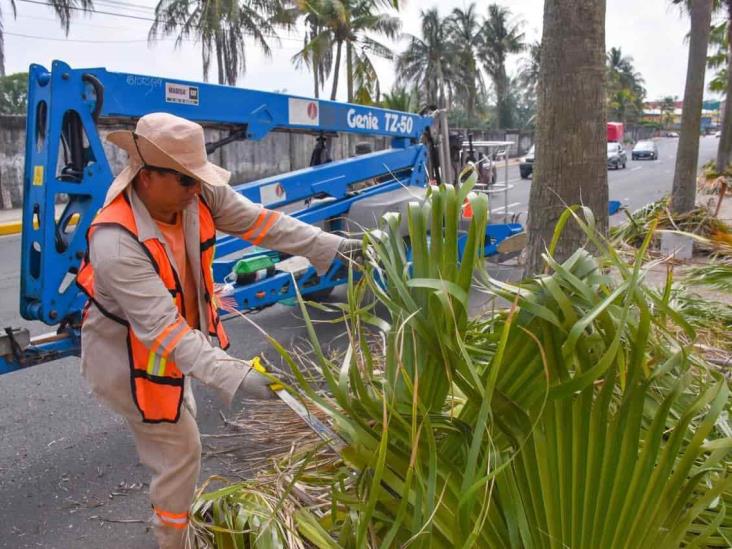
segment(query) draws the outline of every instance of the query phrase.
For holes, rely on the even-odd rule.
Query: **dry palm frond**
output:
[[[626,212],[628,220],[625,224],[611,228],[610,232],[613,245],[619,248],[626,246],[636,248],[640,246],[652,226],[657,230],[677,231],[696,236],[696,247],[712,252],[716,249],[723,250],[728,246],[732,251],[732,228],[711,214],[706,207],[698,207],[691,211],[683,214],[672,214],[669,208],[669,198],[666,197],[631,213]],[[651,248],[657,248],[661,239],[655,236],[651,242]]]
[[[707,264],[694,267],[687,271],[685,279],[688,284],[706,286],[724,291],[732,294],[732,259],[719,259],[717,260],[712,260]]]

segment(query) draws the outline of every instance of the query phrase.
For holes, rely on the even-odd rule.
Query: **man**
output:
[[[141,462],[153,471],[150,489],[155,535],[161,548],[184,547],[189,510],[200,468],[201,448],[190,381],[192,377],[217,389],[227,406],[237,391],[252,398],[269,398],[269,379],[223,351],[229,342],[218,316],[211,270],[216,230],[239,236],[253,244],[308,258],[319,273],[326,271],[339,251],[350,258],[360,253],[360,242],[336,236],[246,200],[227,185],[231,174],[207,160],[202,126],[170,114],[154,113],[141,117],[134,131],[111,132],[107,140],[128,152],[129,164],[112,182],[103,207],[89,229],[89,249],[76,280],[89,297],[82,327],[82,372],[98,399],[125,418],[133,434]],[[210,341],[214,336],[222,348],[215,348]]]

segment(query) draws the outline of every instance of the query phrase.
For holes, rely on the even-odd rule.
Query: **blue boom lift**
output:
[[[98,130],[99,120],[110,119],[131,123],[146,113],[164,111],[213,127],[230,131],[228,136],[207,146],[209,153],[236,140],[260,140],[272,132],[294,132],[314,135],[315,143],[310,167],[281,175],[235,186],[236,191],[253,201],[274,208],[289,207],[290,214],[308,223],[321,223],[330,231],[344,230],[352,212],[400,208],[432,179],[440,180],[437,159],[430,132],[434,116],[391,111],[378,108],[157,77],[109,72],[103,68],[73,69],[61,61],[54,61],[50,71],[39,65],[30,66],[24,186],[20,311],[23,317],[57,327],[54,333],[31,339],[26,329],[6,329],[0,340],[0,374],[79,353],[81,312],[85,298],[74,282],[86,245],[86,232],[102,203],[113,176]],[[227,235],[217,238],[214,277],[220,284],[237,274],[232,294],[240,311],[259,309],[295,296],[295,284],[304,296],[325,292],[347,281],[346,267],[337,260],[322,277],[309,266],[295,274],[278,269],[282,256]],[[390,148],[338,161],[329,161],[329,142],[342,133],[391,138]],[[495,254],[499,242],[522,231],[519,224],[493,224],[487,229],[486,255]],[[55,215],[58,202],[66,202],[61,215]]]

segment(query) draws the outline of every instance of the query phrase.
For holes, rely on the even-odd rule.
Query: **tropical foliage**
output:
[[[26,113],[27,105],[28,73],[17,73],[0,77],[0,114],[11,114],[22,115]]]
[[[333,76],[331,99],[336,99],[343,56],[345,55],[347,98],[349,102],[359,99],[363,103],[378,101],[380,94],[379,79],[372,61],[374,56],[389,59],[393,58],[391,50],[376,40],[371,35],[394,39],[401,28],[401,20],[396,16],[382,10],[389,7],[398,7],[398,2],[385,0],[297,0],[296,4],[310,26],[311,36],[295,58],[310,58],[321,64],[329,65],[329,60],[325,59],[325,51],[335,52],[332,56],[332,64],[325,72],[332,72]]]
[[[180,45],[183,40],[191,38],[200,43],[201,49],[204,81],[208,80],[212,57],[216,62],[218,84],[235,85],[239,75],[246,71],[246,40],[251,39],[267,56],[271,55],[270,41],[276,40],[275,30],[278,24],[287,24],[292,22],[293,14],[285,10],[280,2],[274,2],[267,0],[160,0],[155,9],[155,19],[149,31],[150,41],[160,36],[176,35],[176,45]]]
[[[538,45],[531,50],[529,61],[524,63],[520,75],[510,76],[507,66],[511,57],[523,52],[526,47],[521,21],[513,19],[509,9],[492,3],[482,18],[474,2],[462,9],[456,8],[447,17],[441,17],[436,8],[421,12],[422,23],[421,36],[408,36],[408,45],[398,59],[396,68],[399,82],[412,84],[422,91],[420,102],[425,105],[450,106],[451,124],[461,126],[510,128],[529,123],[533,118],[535,107],[535,87],[538,75],[535,63],[538,59]]]
[[[591,213],[580,208],[565,212],[546,256],[546,272],[519,285],[506,284],[481,273],[482,291],[501,299],[504,307],[473,319],[468,314],[468,295],[479,260],[487,214],[486,198],[470,194],[470,177],[460,190],[442,185],[423,202],[410,204],[407,214],[412,253],[408,260],[398,214],[386,214],[382,230],[365,237],[374,248],[361,281],[349,284],[348,303],[342,306],[351,343],[345,355],[334,361],[313,337],[313,352],[330,395],[324,395],[306,379],[294,358],[279,348],[297,378],[304,399],[326,413],[345,444],[336,462],[317,457],[324,466],[309,466],[318,449],[290,457],[291,466],[275,473],[280,490],[257,497],[249,483],[239,484],[201,497],[195,522],[224,546],[242,546],[245,535],[272,546],[363,547],[423,546],[428,547],[627,547],[728,546],[732,531],[727,506],[732,504],[728,381],[694,354],[695,329],[677,309],[669,287],[656,290],[643,285],[643,264],[650,236],[642,244],[634,263],[630,266],[593,231]],[[551,254],[564,226],[578,222],[601,255],[598,260],[582,249],[560,265]],[[458,261],[458,221],[463,200],[469,200],[474,211],[462,260]],[[386,309],[385,320],[372,314],[376,304]]]
[[[625,123],[638,121],[643,113],[643,106],[646,96],[646,91],[644,87],[644,81],[640,73],[635,70],[632,57],[624,55],[620,48],[612,47],[607,54],[607,80],[608,114],[609,119]]]
[[[91,11],[93,8],[93,0],[46,0],[45,3],[52,9],[65,32],[68,36],[71,20],[75,11]],[[5,76],[5,53],[2,14],[2,10],[0,8],[0,76]],[[14,18],[17,14],[16,0],[10,0],[10,5]]]

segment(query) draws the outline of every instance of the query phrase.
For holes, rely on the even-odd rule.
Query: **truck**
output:
[[[622,143],[624,135],[624,124],[620,122],[607,122],[607,140],[610,144],[611,142],[618,143]]]

